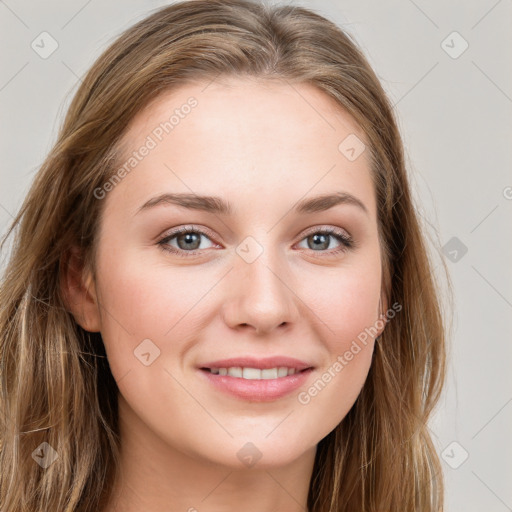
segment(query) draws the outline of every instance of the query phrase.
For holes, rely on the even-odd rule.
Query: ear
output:
[[[73,246],[68,251],[61,262],[60,269],[60,287],[67,309],[71,312],[74,317],[76,322],[85,330],[91,332],[99,332],[101,323],[99,303],[92,273],[86,268],[82,254],[78,248]]]

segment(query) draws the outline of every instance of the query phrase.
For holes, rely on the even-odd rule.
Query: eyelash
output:
[[[157,242],[158,246],[163,250],[181,257],[188,257],[196,255],[205,249],[200,249],[193,251],[178,250],[168,245],[168,242],[180,234],[189,233],[193,233],[203,235],[211,239],[211,238],[207,232],[193,226],[187,226],[176,229]],[[336,249],[328,251],[312,251],[315,252],[325,253],[322,257],[334,256],[340,253],[345,252],[356,247],[355,241],[340,230],[335,228],[322,228],[317,230],[307,233],[301,240],[315,234],[320,234],[331,235],[341,243],[340,247]]]

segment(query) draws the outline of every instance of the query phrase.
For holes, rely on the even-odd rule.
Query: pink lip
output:
[[[221,368],[238,367],[253,368],[266,369],[278,367],[283,367],[294,368],[298,371],[313,367],[313,365],[291,357],[283,356],[277,356],[259,359],[251,356],[234,358],[219,360],[212,362],[207,362],[198,366],[200,368]]]
[[[232,358],[199,364],[200,374],[219,390],[241,399],[259,402],[266,402],[275,400],[285,396],[304,384],[313,370],[313,365],[292,357],[282,356],[276,356],[264,358],[257,358],[250,356]],[[295,368],[297,372],[293,375],[272,379],[250,380],[227,375],[223,376],[209,372],[206,368],[228,368],[230,367],[255,368],[264,369],[284,367]]]
[[[312,367],[298,373],[284,377],[274,379],[260,380],[251,380],[228,376],[221,376],[217,374],[213,374],[207,370],[200,369],[199,374],[204,376],[213,386],[222,391],[238,398],[258,402],[267,402],[276,400],[289,394],[304,384],[309,377],[313,370]],[[230,363],[228,366],[242,366],[244,365]],[[291,366],[286,364],[278,364],[277,366]],[[256,366],[245,365],[248,367],[254,367]],[[225,364],[225,360],[221,363]]]

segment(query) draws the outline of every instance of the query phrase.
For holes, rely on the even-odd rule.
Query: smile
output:
[[[197,372],[205,379],[207,386],[229,396],[246,401],[257,402],[271,402],[289,396],[299,388],[307,384],[308,379],[314,370],[310,367],[299,371],[294,368],[280,367],[262,369],[246,367],[202,368]]]
[[[249,380],[266,380],[282,378],[298,373],[302,370],[297,370],[296,368],[280,367],[262,369],[247,367],[230,367],[226,368],[203,368],[203,370],[208,371],[215,375],[228,376],[237,378],[241,378]]]

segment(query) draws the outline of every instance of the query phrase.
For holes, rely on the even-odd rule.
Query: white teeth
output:
[[[242,377],[242,368],[240,367],[232,367],[227,369],[227,375],[240,378]]]
[[[210,369],[211,373],[223,376],[227,375],[233,377],[242,378],[250,380],[264,380],[280,378],[297,373],[295,368],[280,367],[265,369],[234,367],[227,368],[214,368]]]
[[[246,379],[256,380],[260,380],[262,377],[261,373],[263,372],[259,369],[253,368],[243,368],[243,373],[242,377]]]
[[[276,379],[278,376],[278,370],[277,368],[273,368],[271,369],[262,369],[261,372],[261,378],[264,379]]]
[[[278,373],[277,377],[284,377],[288,375],[288,368],[286,367],[279,367],[278,369]]]

